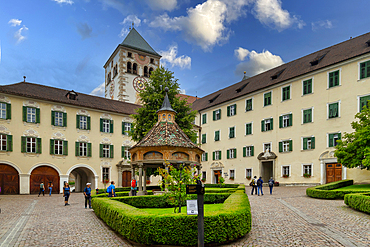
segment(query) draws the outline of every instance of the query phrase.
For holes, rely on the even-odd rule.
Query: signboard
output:
[[[198,215],[198,209],[197,200],[187,200],[187,215]]]
[[[205,190],[204,185],[200,184],[187,184],[186,187],[186,194],[196,194],[201,195],[205,194]]]

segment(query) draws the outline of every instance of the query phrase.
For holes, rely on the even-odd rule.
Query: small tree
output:
[[[159,175],[161,175],[163,179],[163,183],[160,185],[163,191],[165,185],[168,191],[165,195],[170,203],[170,204],[175,206],[174,211],[175,212],[181,213],[181,206],[185,205],[186,195],[186,184],[192,184],[196,183],[196,178],[192,176],[196,172],[195,166],[192,168],[185,166],[181,164],[177,169],[170,164],[168,173],[166,169],[158,168]]]
[[[338,159],[338,162],[342,163],[343,166],[350,168],[359,167],[362,169],[370,169],[370,108],[364,106],[361,112],[358,113],[354,116],[360,121],[355,121],[350,124],[355,131],[351,133],[344,133],[342,140],[338,140],[336,146],[335,155]]]

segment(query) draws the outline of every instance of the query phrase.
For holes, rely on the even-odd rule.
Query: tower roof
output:
[[[171,111],[176,113],[176,112],[172,107],[169,100],[168,95],[168,93],[167,95],[169,89],[166,86],[165,90],[166,94],[163,102],[161,107],[157,112],[157,113],[163,111]]]
[[[133,27],[128,34],[124,40],[121,44],[123,46],[134,49],[149,53],[158,56],[160,56],[145,40],[137,31],[134,27]]]

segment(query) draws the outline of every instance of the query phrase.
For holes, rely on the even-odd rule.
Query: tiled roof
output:
[[[136,30],[135,28],[132,28],[124,40],[121,44],[123,46],[134,49],[139,50],[158,56],[160,56],[145,40]]]
[[[187,95],[183,94],[177,94],[176,96],[181,100],[186,100],[188,104],[190,104],[191,105],[194,101],[198,99],[197,97]]]
[[[43,100],[72,105],[84,108],[88,108],[123,114],[131,115],[136,113],[135,110],[141,106],[135,104],[123,102],[85,94],[81,93],[78,93],[77,100],[72,100],[67,98],[66,95],[70,91],[52,87],[26,82],[21,82],[13,84],[10,85],[0,86],[0,93],[15,95],[30,98],[37,100]]]
[[[203,110],[251,93],[286,81],[335,64],[366,54],[370,52],[370,46],[366,42],[370,40],[370,33],[365,34],[360,36],[343,42],[308,55],[285,64],[279,66],[257,75],[241,81],[228,87],[208,95],[195,101],[191,107],[195,110]],[[277,77],[276,79],[272,79],[272,77]]]

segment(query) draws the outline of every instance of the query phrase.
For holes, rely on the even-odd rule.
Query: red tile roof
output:
[[[197,97],[187,95],[183,94],[177,94],[176,96],[181,100],[186,100],[188,103],[189,104],[191,105],[194,101],[198,99]]]

